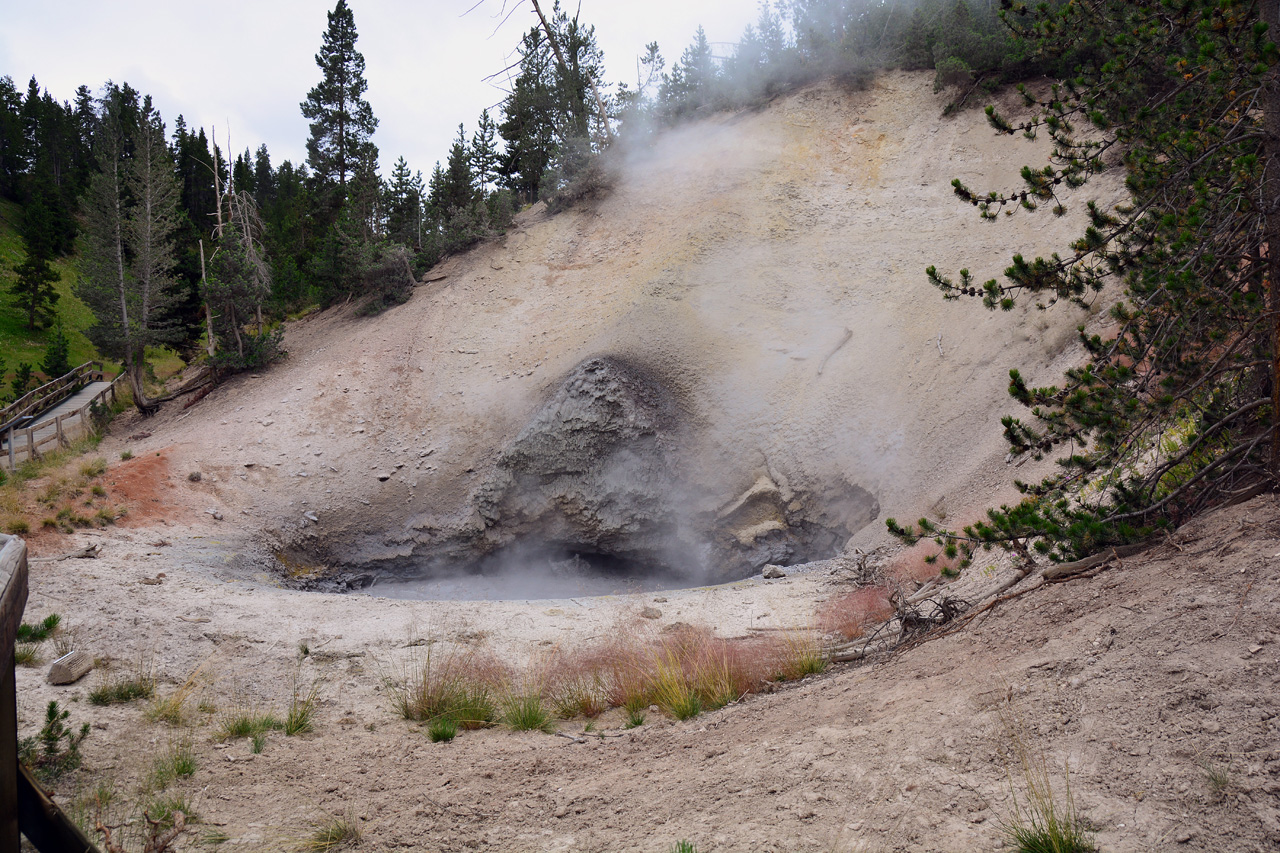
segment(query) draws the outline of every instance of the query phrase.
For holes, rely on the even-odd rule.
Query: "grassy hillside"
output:
[[[25,361],[36,367],[43,358],[47,341],[48,330],[31,331],[26,328],[24,315],[13,304],[8,290],[16,279],[15,269],[26,257],[18,229],[22,213],[21,207],[9,201],[0,201],[0,356],[6,385],[18,363]],[[73,260],[62,259],[52,264],[61,277],[57,287],[60,296],[56,309],[70,341],[70,361],[74,366],[97,358],[97,351],[83,333],[94,321],[90,309],[72,293],[72,286],[78,274]]]

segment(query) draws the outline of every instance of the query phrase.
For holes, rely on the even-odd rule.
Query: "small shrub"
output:
[[[47,781],[53,781],[79,766],[81,762],[79,746],[89,733],[90,727],[88,723],[84,723],[77,733],[68,727],[69,711],[60,709],[56,700],[49,702],[44,723],[38,735],[22,739],[19,743],[19,760],[33,770],[38,776]]]
[[[428,736],[432,742],[448,742],[456,737],[458,729],[457,721],[451,716],[445,715],[431,721],[428,728]]]
[[[266,741],[266,731],[253,732],[250,739],[251,743],[251,752],[254,754],[261,754],[264,749]]]
[[[114,524],[117,519],[117,513],[108,507],[103,507],[98,509],[94,516],[94,518],[99,526],[106,526]]]
[[[627,718],[625,728],[632,729],[644,725],[646,720],[646,716],[644,712],[638,709],[632,709],[627,711]]]
[[[41,642],[52,636],[58,629],[61,623],[61,618],[59,614],[54,613],[47,616],[39,622],[34,624],[23,623],[19,625],[16,636],[17,640],[21,642]]]
[[[202,473],[198,471],[193,471],[188,474],[187,478],[189,482],[197,483],[202,481]]]
[[[313,823],[313,830],[301,845],[300,849],[309,853],[327,853],[358,844],[361,839],[361,832],[358,824],[352,815],[328,816]]]
[[[106,489],[100,484],[95,483],[91,488],[91,493],[96,497],[105,497],[107,493]]]
[[[120,457],[121,461],[127,461],[133,458],[133,454],[131,450],[126,449],[120,452]]]
[[[678,841],[672,849],[672,853],[698,853],[697,848],[692,843],[685,841]]]
[[[23,536],[29,534],[30,530],[30,524],[24,519],[11,519],[6,522],[5,529],[8,534],[18,536]]]
[[[856,639],[865,636],[868,626],[878,624],[890,618],[895,610],[889,602],[889,590],[882,586],[860,588],[830,600],[820,607],[818,617],[819,626],[823,632],[838,634],[847,639]]]
[[[536,692],[509,695],[503,702],[503,721],[514,731],[534,731],[553,732],[554,728],[551,717],[544,704],[541,696]]]

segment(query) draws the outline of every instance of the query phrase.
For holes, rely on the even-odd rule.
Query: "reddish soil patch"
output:
[[[102,479],[113,502],[125,504],[129,512],[118,522],[123,526],[139,526],[154,519],[175,520],[189,517],[190,509],[180,498],[181,492],[171,472],[169,448],[117,463],[111,467]]]

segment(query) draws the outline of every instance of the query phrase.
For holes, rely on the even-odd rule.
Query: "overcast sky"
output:
[[[190,127],[217,128],[218,141],[225,151],[228,127],[234,152],[266,143],[276,166],[284,159],[303,162],[309,129],[298,106],[321,77],[314,59],[335,0],[223,0],[210,4],[149,0],[0,0],[0,76],[9,75],[24,92],[31,75],[58,100],[73,100],[75,88],[84,83],[96,92],[109,79],[151,94],[171,133],[175,117],[182,113]],[[366,60],[367,97],[380,123],[376,136],[384,178],[399,155],[427,176],[436,160],[444,160],[460,121],[471,134],[481,110],[501,102],[507,80],[483,81],[513,62],[520,35],[537,21],[527,0],[499,28],[502,0],[487,0],[464,16],[476,0],[349,0],[359,35],[358,46]],[[657,40],[670,68],[702,24],[711,42],[734,42],[759,12],[758,0],[581,0],[581,21],[595,26],[610,87],[623,79],[635,86],[636,60],[648,42]]]

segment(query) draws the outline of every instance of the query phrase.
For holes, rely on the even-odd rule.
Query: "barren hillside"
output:
[[[682,722],[655,704],[557,718],[546,731],[513,731],[510,720],[433,743],[429,724],[398,714],[396,698],[428,665],[480,661],[503,678],[504,701],[570,681],[618,647],[641,648],[659,672],[678,644],[790,653],[819,634],[821,609],[894,562],[883,533],[885,516],[962,519],[1007,494],[1011,475],[999,433],[1009,366],[1050,383],[1073,358],[1074,308],[993,315],[972,304],[944,302],[922,275],[926,264],[996,276],[1012,251],[1053,251],[1075,234],[1078,219],[1021,215],[990,225],[956,204],[948,180],[1008,188],[1039,150],[1029,141],[996,139],[976,112],[944,120],[927,76],[888,74],[865,93],[816,86],[749,113],[705,118],[624,159],[613,193],[557,217],[529,210],[510,234],[432,272],[407,304],[370,319],[338,307],[288,326],[284,363],[228,383],[192,407],[118,419],[100,449],[109,467],[77,477],[79,460],[30,484],[30,495],[96,488],[129,511],[115,527],[33,531],[29,622],[60,613],[65,643],[92,653],[97,668],[72,686],[46,684],[47,664],[18,670],[20,735],[36,734],[50,699],[90,726],[82,767],[57,783],[58,800],[84,811],[100,782],[115,789],[109,819],[121,820],[169,796],[199,816],[177,849],[298,850],[320,821],[349,818],[367,850],[666,851],[683,839],[702,851],[958,851],[998,849],[1027,787],[1019,755],[1047,772],[1057,804],[1073,800],[1104,853],[1270,851],[1280,845],[1276,614],[1280,598],[1280,500],[1269,494],[1193,522],[1137,557],[1107,562],[1063,584],[1026,577],[996,607],[892,651],[748,694]],[[315,687],[314,731],[232,738],[224,729],[237,716],[280,713]],[[94,706],[90,691],[149,671],[159,699],[183,699],[178,725],[157,719],[149,700]],[[995,554],[980,561],[941,593],[978,602],[1013,574]],[[191,754],[194,772],[158,783],[156,767],[179,749]],[[97,559],[56,559],[92,543]],[[309,590],[340,582],[359,590],[340,594]],[[793,564],[766,580],[760,563]]]
[[[1020,166],[1044,153],[1035,143],[996,138],[978,110],[945,120],[926,75],[891,74],[865,93],[820,85],[753,112],[714,117],[668,134],[616,163],[617,187],[608,197],[555,217],[530,211],[504,239],[446,263],[404,306],[365,320],[337,308],[290,326],[287,361],[260,376],[234,381],[188,412],[169,411],[145,428],[153,435],[137,448],[170,447],[178,465],[214,475],[217,504],[305,563],[354,567],[372,559],[403,574],[443,569],[532,540],[710,579],[741,576],[765,563],[831,557],[851,533],[864,543],[881,537],[884,517],[971,512],[1001,493],[1008,478],[997,418],[1012,408],[1005,391],[1010,366],[1051,381],[1071,357],[1074,328],[1086,318],[1073,308],[993,314],[974,304],[945,303],[922,274],[927,264],[996,277],[1015,247],[1029,254],[1061,248],[1080,226],[1078,216],[1022,215],[991,225],[957,203],[948,182],[958,176],[974,187],[1015,187]]]

